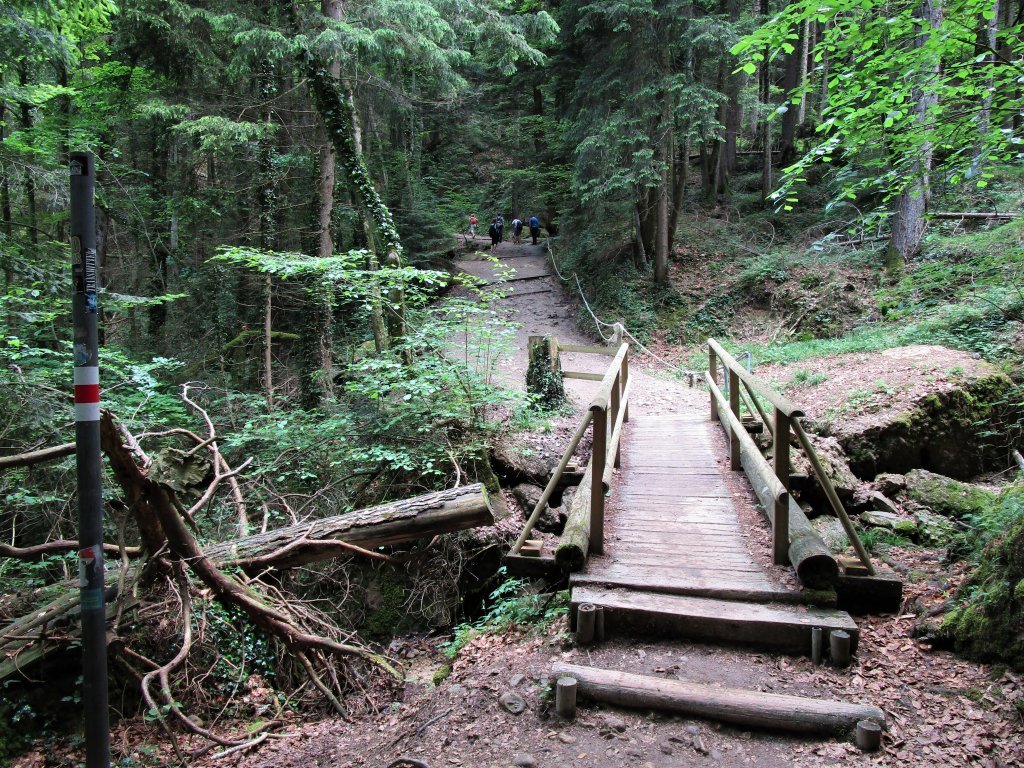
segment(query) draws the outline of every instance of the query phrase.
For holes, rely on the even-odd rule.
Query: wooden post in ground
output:
[[[557,678],[556,689],[556,711],[559,717],[568,720],[574,719],[576,714],[577,698],[577,681],[574,677],[568,676],[561,676]]]
[[[790,417],[780,409],[775,408],[775,424],[773,444],[774,468],[776,476],[788,492],[790,488]],[[773,562],[777,565],[786,565],[789,561],[788,555],[789,543],[788,518],[789,518],[788,499],[784,501],[776,499],[773,511]]]
[[[740,386],[738,373],[727,367],[729,407],[738,422],[740,421]],[[740,436],[735,426],[729,426],[731,468],[734,471],[742,470]]]
[[[561,370],[559,346],[557,340],[554,336],[543,337],[548,346],[551,370],[555,373],[560,373]]]
[[[715,351],[709,346],[708,352],[709,360],[709,374],[712,381],[717,383],[717,357]],[[713,391],[710,392],[710,417],[713,422],[718,415],[715,395]]]
[[[590,493],[591,497],[590,550],[596,554],[603,554],[604,506],[604,493],[603,478],[606,462],[608,431],[607,421],[608,409],[596,405],[591,407],[593,414],[593,438],[591,468],[592,472]]]
[[[812,662],[816,665],[820,665],[822,661],[823,643],[823,638],[824,632],[822,627],[812,627],[811,644],[811,656]]]
[[[597,610],[595,605],[591,603],[583,603],[577,608],[576,631],[576,640],[578,644],[583,645],[589,644],[594,641],[596,626]]]
[[[849,633],[842,630],[837,630],[830,633],[830,649],[833,665],[837,667],[844,668],[850,664],[851,658],[851,639]]]
[[[882,729],[879,723],[873,720],[865,719],[858,722],[856,727],[855,740],[856,746],[865,752],[872,752],[878,750],[880,746]]]

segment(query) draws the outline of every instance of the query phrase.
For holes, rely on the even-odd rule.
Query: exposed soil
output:
[[[934,345],[917,345],[900,347],[869,353],[856,353],[811,359],[790,365],[758,366],[757,375],[775,383],[815,421],[841,420],[844,433],[863,432],[875,426],[887,423],[899,414],[909,411],[930,394],[945,394],[969,381],[997,374],[998,370],[971,353]]]

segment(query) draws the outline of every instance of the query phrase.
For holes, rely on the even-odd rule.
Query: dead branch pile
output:
[[[185,686],[199,694],[211,668],[195,662],[197,645],[207,646],[208,607],[215,602],[277,643],[283,662],[324,697],[341,717],[348,717],[347,699],[371,703],[372,692],[402,679],[389,659],[339,627],[322,609],[289,593],[282,571],[343,555],[354,555],[393,565],[405,563],[420,554],[382,554],[380,547],[431,537],[466,528],[494,523],[483,486],[471,485],[349,513],[267,530],[250,535],[246,502],[237,478],[251,460],[232,468],[219,450],[213,422],[184,386],[182,399],[201,416],[207,428],[205,437],[183,428],[139,437],[185,439],[193,444],[189,450],[175,452],[187,460],[203,454],[212,474],[197,500],[186,507],[178,491],[153,477],[152,462],[137,439],[107,411],[101,417],[101,447],[119,487],[120,498],[116,505],[136,529],[139,546],[104,544],[107,559],[120,562],[120,570],[108,573],[107,610],[111,655],[120,669],[137,680],[142,698],[151,715],[157,717],[182,761],[186,758],[175,737],[176,728],[193,733],[231,751],[256,744],[279,719],[270,711],[258,729],[236,737],[221,735],[184,711]],[[73,581],[57,586],[57,598],[13,618],[0,632],[0,679],[22,673],[43,657],[72,643],[77,633],[78,592]],[[197,517],[225,487],[236,515],[238,539],[205,547],[199,544]],[[29,559],[76,549],[75,541],[57,540],[33,546],[0,545],[0,556]],[[25,466],[69,455],[74,447],[60,446],[6,458],[1,468]]]

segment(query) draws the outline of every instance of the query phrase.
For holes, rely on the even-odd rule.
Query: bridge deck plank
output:
[[[756,533],[745,530],[739,519],[733,492],[727,480],[729,463],[714,449],[708,421],[698,416],[634,417],[625,427],[621,451],[621,465],[612,482],[613,491],[606,504],[605,555],[590,557],[584,570],[573,577],[573,586],[604,584],[640,590],[689,595],[724,595],[751,601],[798,601],[799,593],[775,582],[753,558],[744,539]]]

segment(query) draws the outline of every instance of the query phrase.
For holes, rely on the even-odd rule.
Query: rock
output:
[[[603,718],[603,725],[609,730],[615,731],[620,733],[625,731],[627,726],[624,720],[616,716],[607,713]]]
[[[918,525],[918,538],[923,543],[941,546],[948,544],[959,531],[958,526],[947,518],[937,514],[920,505],[908,501],[908,505],[912,507],[911,513]]]
[[[860,514],[861,523],[868,526],[887,529],[904,536],[914,536],[917,532],[917,525],[916,521],[898,514],[880,511],[865,511]]]
[[[872,478],[883,472],[906,472],[919,467],[960,479],[975,476],[1000,459],[986,443],[985,426],[997,401],[1003,399],[1013,382],[992,365],[972,359],[968,353],[937,346],[920,346],[887,349],[879,353],[845,355],[831,361],[828,382],[817,390],[819,394],[831,394],[831,401],[814,419],[816,431],[836,437],[850,459],[850,469],[859,477]],[[863,366],[880,363],[883,357],[887,373],[874,382],[864,380]]]
[[[662,753],[668,755],[672,755],[674,751],[673,747],[670,743],[666,741],[659,744],[659,748]]]
[[[702,736],[698,734],[694,738],[693,744],[694,748],[698,753],[703,754],[708,754],[709,750]]]
[[[576,742],[576,738],[568,734],[563,732],[558,734],[558,740],[565,744],[572,744]]]
[[[514,753],[512,760],[513,765],[522,768],[533,768],[538,765],[536,759],[528,753]]]
[[[499,697],[499,702],[505,710],[514,715],[518,715],[525,711],[526,707],[526,702],[521,696],[508,690]]]
[[[996,494],[982,487],[958,481],[926,470],[916,469],[906,475],[906,496],[938,514],[958,519],[982,513],[996,503]]]
[[[563,506],[557,509],[547,508],[541,515],[536,524],[536,529],[546,533],[561,535],[566,523],[567,517],[567,507]]]
[[[550,462],[534,450],[520,444],[511,436],[505,436],[497,440],[491,451],[495,472],[509,483],[528,483],[541,486],[546,484],[550,471]]]
[[[829,515],[822,515],[811,520],[811,525],[831,552],[836,553],[843,551],[851,544],[839,519]]]
[[[543,489],[539,486],[527,483],[521,483],[513,487],[512,492],[515,497],[523,507],[526,515],[530,515],[543,494]]]
[[[880,473],[875,479],[872,484],[875,490],[887,496],[894,496],[906,488],[906,480],[904,476],[900,474],[886,473]]]
[[[696,736],[700,734],[700,728],[695,724],[691,723],[686,726],[685,731],[691,736]]]
[[[509,685],[514,688],[518,686],[525,678],[525,676],[517,673],[510,678]]]
[[[867,491],[866,499],[875,509],[895,515],[901,515],[902,511],[893,501],[883,494],[875,490]]]
[[[824,473],[834,487],[841,501],[848,503],[856,497],[864,484],[850,469],[848,459],[842,446],[836,438],[809,433],[808,436],[820,461]],[[807,475],[807,487],[804,495],[817,507],[825,509],[831,508],[826,495],[813,469],[801,451],[794,450],[791,454],[793,471]]]

